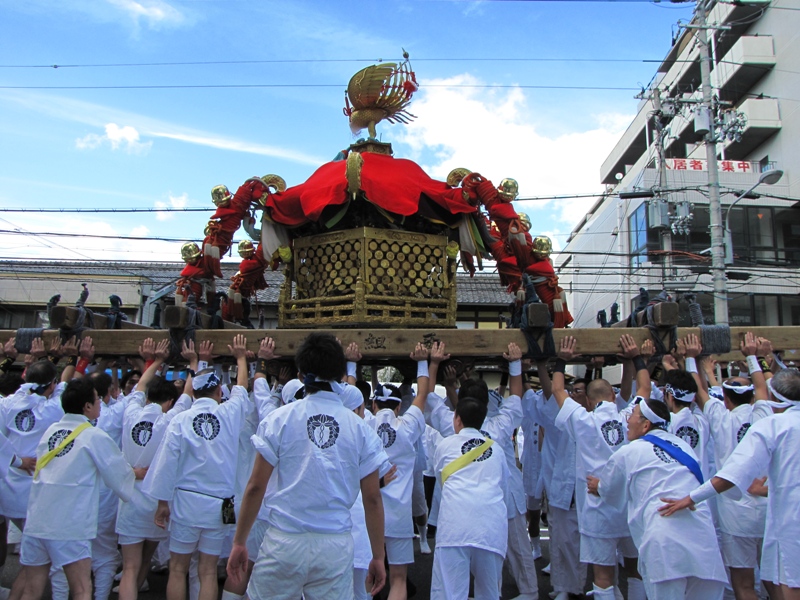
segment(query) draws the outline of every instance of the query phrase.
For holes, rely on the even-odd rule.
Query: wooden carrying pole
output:
[[[241,333],[246,336],[248,349],[257,352],[260,340],[267,336],[276,340],[276,354],[290,357],[311,331],[326,331],[338,337],[345,346],[352,342],[357,343],[365,359],[406,358],[417,341],[444,341],[448,352],[455,356],[494,357],[502,355],[510,342],[517,343],[525,352],[527,343],[523,333],[516,329],[477,329],[471,330],[449,329],[399,329],[261,330],[198,329],[195,333],[196,343],[207,340],[213,342],[215,355],[230,355],[228,347],[234,335]],[[578,339],[577,351],[585,355],[608,355],[620,352],[619,339],[622,334],[630,334],[639,345],[651,337],[647,328],[604,328],[600,329],[554,329],[553,336],[557,347],[564,336],[574,336]],[[85,330],[84,335],[91,335],[98,356],[114,356],[137,355],[139,346],[147,338],[152,337],[157,342],[170,336],[169,330],[141,329],[103,330]],[[731,354],[721,356],[722,361],[742,359],[737,347],[746,332],[750,331],[771,341],[775,350],[800,349],[800,327],[795,326],[779,327],[731,327]],[[59,334],[59,330],[45,330],[43,336],[46,347]],[[678,336],[683,337],[689,334],[701,335],[700,328],[679,328]],[[0,341],[4,341],[16,334],[14,330],[0,330]]]

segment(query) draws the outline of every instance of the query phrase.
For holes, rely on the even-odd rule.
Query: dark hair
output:
[[[472,398],[487,405],[488,407],[488,398],[489,394],[488,390],[488,386],[484,380],[478,380],[470,378],[463,382],[458,392],[459,404],[463,398]]]
[[[120,381],[120,384],[123,389],[126,387],[130,379],[134,376],[142,377],[141,371],[133,369],[127,372],[123,375]]]
[[[346,373],[346,358],[340,343],[333,335],[326,333],[312,333],[307,336],[298,349],[295,356],[295,363],[299,371],[304,375],[312,374],[321,380],[332,381],[340,381]]]
[[[723,385],[722,387],[723,393],[723,397],[727,398],[734,406],[738,406],[751,403],[754,395],[754,390],[750,390],[740,393],[736,392],[735,390],[729,389]],[[735,382],[730,382],[731,384],[747,386],[751,384],[747,381],[744,382],[740,381]],[[747,379],[743,377],[739,377],[739,379]]]
[[[11,396],[17,391],[24,382],[22,376],[17,372],[8,372],[0,377],[0,396]]]
[[[573,389],[576,384],[583,384],[588,390],[588,386],[590,382],[591,381],[585,378],[575,378],[571,383],[571,387],[572,385]]]
[[[484,403],[477,399],[472,397],[465,397],[459,399],[458,403],[455,410],[455,414],[459,417],[464,427],[469,427],[479,429],[485,421],[488,409],[488,403]]]
[[[607,400],[614,401],[616,395],[613,388],[607,380],[603,379],[594,379],[587,386],[586,392],[589,399],[598,401]]]
[[[32,383],[40,385],[47,385],[53,382],[58,373],[55,365],[48,360],[36,361],[26,369],[25,376],[26,383]]]
[[[368,403],[371,395],[371,388],[368,382],[361,380],[357,380],[355,385],[361,392],[365,403]]]
[[[698,389],[696,382],[692,374],[686,371],[678,369],[673,369],[666,372],[664,380],[665,385],[692,393],[697,393]],[[690,404],[690,401],[681,400],[673,396],[673,400],[679,403],[687,405]]]
[[[773,389],[780,394],[790,400],[800,401],[800,371],[795,368],[787,368],[781,370],[771,378],[770,383]]]
[[[61,397],[61,402],[64,412],[70,414],[83,414],[85,404],[93,404],[97,399],[95,388],[89,378],[72,379],[66,386]]]
[[[93,384],[98,395],[102,399],[107,395],[112,384],[112,377],[103,371],[97,371],[89,374],[89,379]]]
[[[167,402],[174,401],[180,396],[178,390],[173,381],[169,381],[164,379],[156,379],[148,385],[146,394],[148,402],[161,405]]]
[[[665,420],[667,424],[661,423],[651,423],[652,427],[660,429],[666,430],[671,419],[671,415],[669,409],[665,403],[659,400],[653,399],[643,399],[642,402],[646,403],[648,407],[659,417]]]

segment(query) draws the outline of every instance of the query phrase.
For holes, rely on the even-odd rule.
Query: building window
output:
[[[648,239],[647,230],[647,203],[642,203],[628,218],[629,239],[630,255],[631,255],[630,262],[631,269],[636,269],[642,266],[648,260],[647,253],[647,243]]]

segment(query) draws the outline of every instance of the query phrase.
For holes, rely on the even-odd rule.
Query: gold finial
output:
[[[212,200],[215,205],[219,207],[223,207],[228,205],[233,197],[228,188],[224,185],[218,185],[213,187],[211,192]]]
[[[241,258],[245,259],[249,259],[253,257],[255,253],[255,248],[253,244],[250,240],[243,240],[238,243],[237,251]]]
[[[200,250],[197,244],[193,242],[187,242],[182,245],[181,250],[181,256],[185,263],[190,265],[194,265],[199,259],[201,254]]]
[[[378,122],[385,119],[392,123],[408,123],[415,117],[405,110],[409,104],[413,94],[418,88],[415,75],[408,61],[408,54],[404,51],[405,61],[399,66],[395,63],[385,63],[364,68],[351,78],[346,93],[346,106],[343,111],[349,118],[351,130],[355,133],[367,127],[370,138],[376,139],[377,135],[375,127]]]
[[[552,242],[548,236],[538,236],[533,239],[532,245],[533,247],[533,252],[536,257],[541,260],[549,257],[552,251]]]
[[[498,187],[498,190],[501,196],[508,201],[514,201],[517,197],[519,188],[518,183],[515,179],[509,178],[503,179]]]

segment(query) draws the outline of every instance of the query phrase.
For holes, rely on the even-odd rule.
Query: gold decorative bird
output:
[[[404,52],[405,61],[399,66],[395,63],[385,63],[364,68],[353,76],[348,84],[344,114],[349,117],[351,130],[356,133],[367,127],[370,138],[377,139],[375,125],[384,119],[392,123],[408,123],[416,117],[405,110],[418,86],[415,76],[408,61],[408,54]]]

